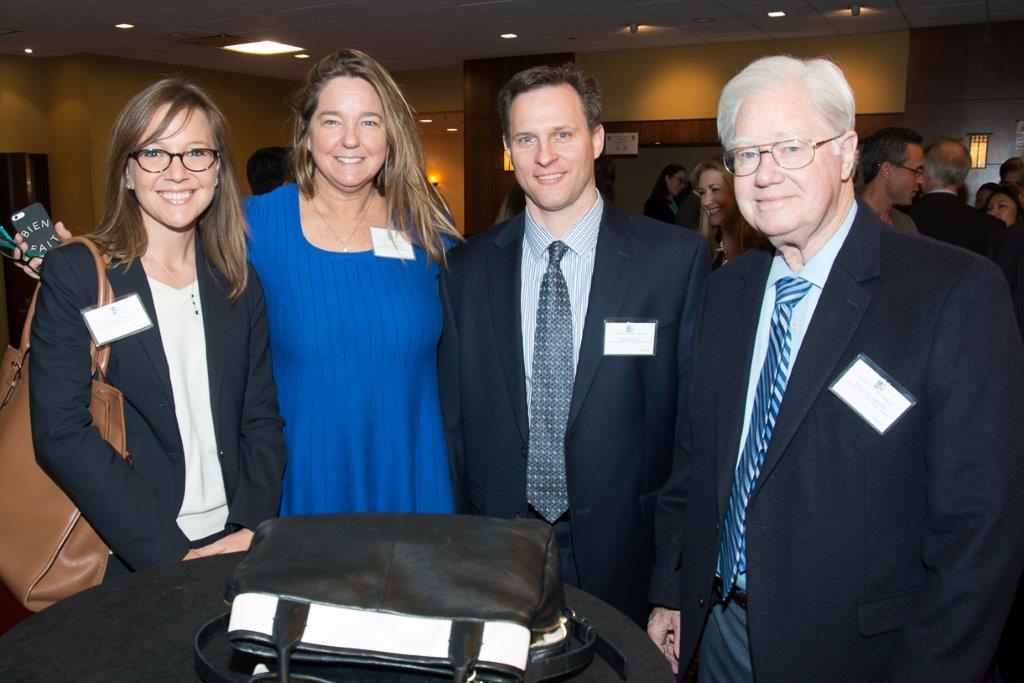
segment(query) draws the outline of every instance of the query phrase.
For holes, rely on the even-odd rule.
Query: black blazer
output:
[[[795,362],[746,520],[748,625],[754,676],[761,680],[981,680],[990,664],[1024,561],[1024,515],[1019,502],[1024,479],[1024,349],[1015,327],[1005,281],[992,263],[964,251],[887,227],[862,203],[847,239],[836,259]],[[709,606],[724,517],[737,458],[755,332],[773,252],[766,245],[752,250],[711,276],[697,333],[691,395],[690,450],[682,454],[658,507],[659,561],[651,599],[682,609],[681,660],[692,658]],[[882,436],[827,388],[863,352],[913,394],[918,401]]]
[[[986,214],[963,202],[957,196],[943,192],[934,192],[923,195],[905,211],[914,220],[920,234],[964,248],[983,256],[989,255],[989,244],[994,235],[1005,228],[1002,221]]]
[[[581,586],[642,622],[648,610],[646,590],[653,564],[653,506],[657,491],[670,474],[677,416],[677,393],[686,385],[692,327],[708,266],[706,241],[689,231],[676,229],[605,203],[596,251],[595,264],[566,433],[566,466],[573,538]],[[527,515],[526,482],[528,423],[520,313],[520,275],[524,217],[522,213],[451,252],[444,280],[446,317],[439,356],[443,411],[452,459],[453,476],[462,510],[509,519]],[[632,317],[658,320],[655,357],[602,357],[605,318]]]
[[[80,311],[96,302],[96,273],[93,258],[83,245],[73,244],[48,253],[42,271],[42,282],[31,332],[31,411],[36,457],[115,553],[134,570],[180,561],[191,545],[175,523],[184,495],[184,462],[166,357],[162,345],[150,287],[140,260],[106,271],[116,297],[138,293],[155,327],[112,343],[107,381],[124,393],[127,445],[135,467],[129,467],[92,427],[88,409],[90,393],[89,335]],[[277,514],[285,449],[270,359],[262,286],[251,267],[246,292],[232,305],[227,302],[222,278],[205,263],[197,240],[198,284],[204,319],[213,419],[229,507],[228,530],[254,527]]]

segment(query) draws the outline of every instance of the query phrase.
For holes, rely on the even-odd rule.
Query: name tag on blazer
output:
[[[657,327],[658,323],[657,319],[605,319],[604,342],[604,356],[654,356],[656,351]]]
[[[138,294],[132,293],[119,298],[105,306],[93,306],[81,310],[84,320],[97,347],[101,346],[151,328],[153,324]]]
[[[830,386],[829,389],[882,435],[910,408],[917,403],[917,399],[862,352]]]

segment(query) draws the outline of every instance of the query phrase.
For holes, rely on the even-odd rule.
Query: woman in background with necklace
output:
[[[450,512],[453,508],[450,476],[439,406],[436,372],[436,349],[443,324],[437,279],[447,244],[458,238],[443,201],[424,175],[424,158],[414,115],[391,76],[367,54],[343,49],[317,63],[306,76],[294,102],[293,174],[297,182],[248,200],[247,213],[251,228],[250,259],[265,284],[276,376],[289,451],[281,509],[281,515],[375,511],[402,512]]]
[[[726,170],[720,157],[713,157],[701,163],[693,172],[694,190],[700,198],[700,214],[699,231],[709,242],[712,269],[716,269],[735,258],[748,249],[764,241],[763,237],[746,222],[738,208],[733,188],[733,177]]]

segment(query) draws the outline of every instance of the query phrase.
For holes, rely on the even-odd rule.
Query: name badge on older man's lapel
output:
[[[658,321],[654,319],[605,319],[604,346],[604,356],[654,356],[655,352],[657,327]]]
[[[862,352],[830,386],[830,390],[882,435],[910,408],[917,403],[917,399]]]

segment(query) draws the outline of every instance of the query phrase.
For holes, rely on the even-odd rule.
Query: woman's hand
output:
[[[248,551],[254,533],[248,529],[242,529],[200,548],[191,550],[190,553],[194,552],[198,553],[197,557],[204,557],[216,555]],[[186,559],[192,559],[186,554]]]
[[[31,277],[35,279],[39,279],[39,275],[38,271],[43,261],[43,257],[38,256],[25,261],[22,260],[23,251],[26,244],[24,239],[19,232],[14,234],[14,241],[19,247],[14,249],[12,253],[14,259],[13,263]],[[70,238],[72,235],[65,227],[62,222],[55,223],[55,232],[62,242]]]

